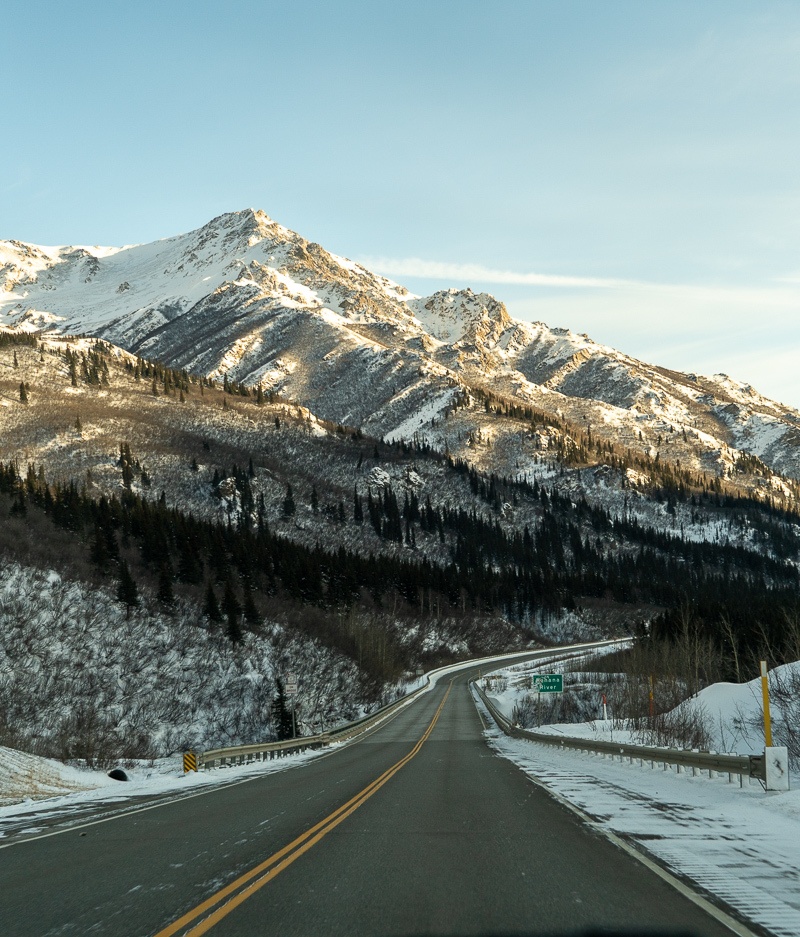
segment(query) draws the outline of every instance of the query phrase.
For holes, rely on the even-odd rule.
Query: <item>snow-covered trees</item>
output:
[[[179,601],[169,615],[144,596],[133,608],[116,602],[107,591],[8,562],[0,567],[0,743],[52,756],[85,759],[100,764],[125,757],[138,758],[166,754],[180,749],[269,740],[285,729],[285,716],[274,712],[277,687],[274,675],[290,670],[299,674],[298,721],[309,727],[323,719],[330,724],[356,716],[359,702],[366,701],[357,667],[340,654],[273,622],[256,635],[247,632],[235,645],[218,631],[200,627],[198,609]]]

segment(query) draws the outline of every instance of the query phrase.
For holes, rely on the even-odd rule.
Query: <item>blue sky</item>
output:
[[[253,206],[336,252],[362,260],[420,293],[463,284],[498,295],[516,316],[564,326],[666,366],[709,373],[723,370],[796,407],[800,398],[800,4],[769,2],[468,2],[172,3],[7,3],[3,15],[4,146],[0,184],[0,236],[45,244],[142,242],[188,230],[225,211]]]

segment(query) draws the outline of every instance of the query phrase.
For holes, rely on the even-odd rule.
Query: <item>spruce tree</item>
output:
[[[294,515],[296,510],[296,506],[293,498],[293,494],[291,485],[287,483],[287,488],[286,495],[283,502],[283,513],[284,517],[288,518]]]
[[[99,523],[96,523],[94,533],[90,554],[93,562],[102,570],[106,570],[109,564],[109,556],[106,539],[103,531]]]
[[[282,680],[279,677],[276,682],[276,695],[273,703],[272,712],[273,729],[279,742],[293,738],[293,722],[291,710],[287,705],[287,700]]]
[[[172,584],[173,578],[172,570],[169,561],[165,560],[160,566],[157,596],[160,602],[167,607],[172,607],[175,603],[175,597]]]
[[[20,382],[19,387],[19,398],[21,403],[26,404],[28,403],[28,397],[24,382]]]
[[[252,591],[246,581],[243,585],[243,611],[245,619],[252,627],[260,623],[261,618],[253,597]]]
[[[236,597],[231,581],[228,579],[226,583],[222,606],[226,619],[226,633],[231,642],[235,644],[241,642],[243,636],[239,617],[242,611],[242,608]]]
[[[218,624],[222,622],[223,618],[216,595],[213,588],[211,581],[209,581],[206,592],[203,610],[204,615],[208,618],[211,623]]]
[[[131,610],[139,604],[138,591],[136,584],[130,572],[127,562],[123,560],[120,563],[120,572],[117,593],[118,600],[126,605],[126,617],[129,618]]]
[[[310,500],[312,511],[314,514],[318,513],[319,506],[319,502],[316,487],[312,485],[311,499]]]

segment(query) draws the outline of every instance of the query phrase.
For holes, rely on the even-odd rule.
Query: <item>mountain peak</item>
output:
[[[567,330],[513,320],[503,303],[488,293],[452,287],[422,298],[278,224],[263,211],[251,208],[219,215],[200,228],[170,238],[126,248],[44,248],[12,241],[0,242],[0,326],[93,335],[175,367],[263,386],[281,393],[333,421],[391,437],[437,433],[440,420],[469,387],[480,388],[592,428],[592,434],[646,450],[673,452],[681,463],[730,474],[730,447],[750,452],[778,471],[800,476],[800,414],[761,397],[748,386],[724,377],[698,379],[646,364]],[[520,451],[520,465],[529,457]]]
[[[453,288],[438,291],[430,296],[412,300],[409,304],[427,331],[436,338],[447,343],[462,341],[472,343],[480,341],[497,341],[499,337],[513,322],[504,304],[487,292],[475,293],[470,287],[462,289]]]
[[[223,233],[227,236],[242,236],[249,240],[250,246],[265,237],[274,236],[277,231],[289,232],[272,219],[263,211],[259,209],[247,208],[242,210],[224,213],[215,217],[197,230],[197,234],[212,235]]]

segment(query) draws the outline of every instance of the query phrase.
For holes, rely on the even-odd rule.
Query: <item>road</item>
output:
[[[483,739],[483,725],[467,687],[468,671],[447,679],[364,738],[298,767],[46,838],[20,842],[0,851],[0,932],[4,937],[57,935],[254,935],[581,934],[600,927],[630,934],[687,934],[721,937],[731,932],[644,866],[594,832],[532,782],[513,764],[492,754]]]

